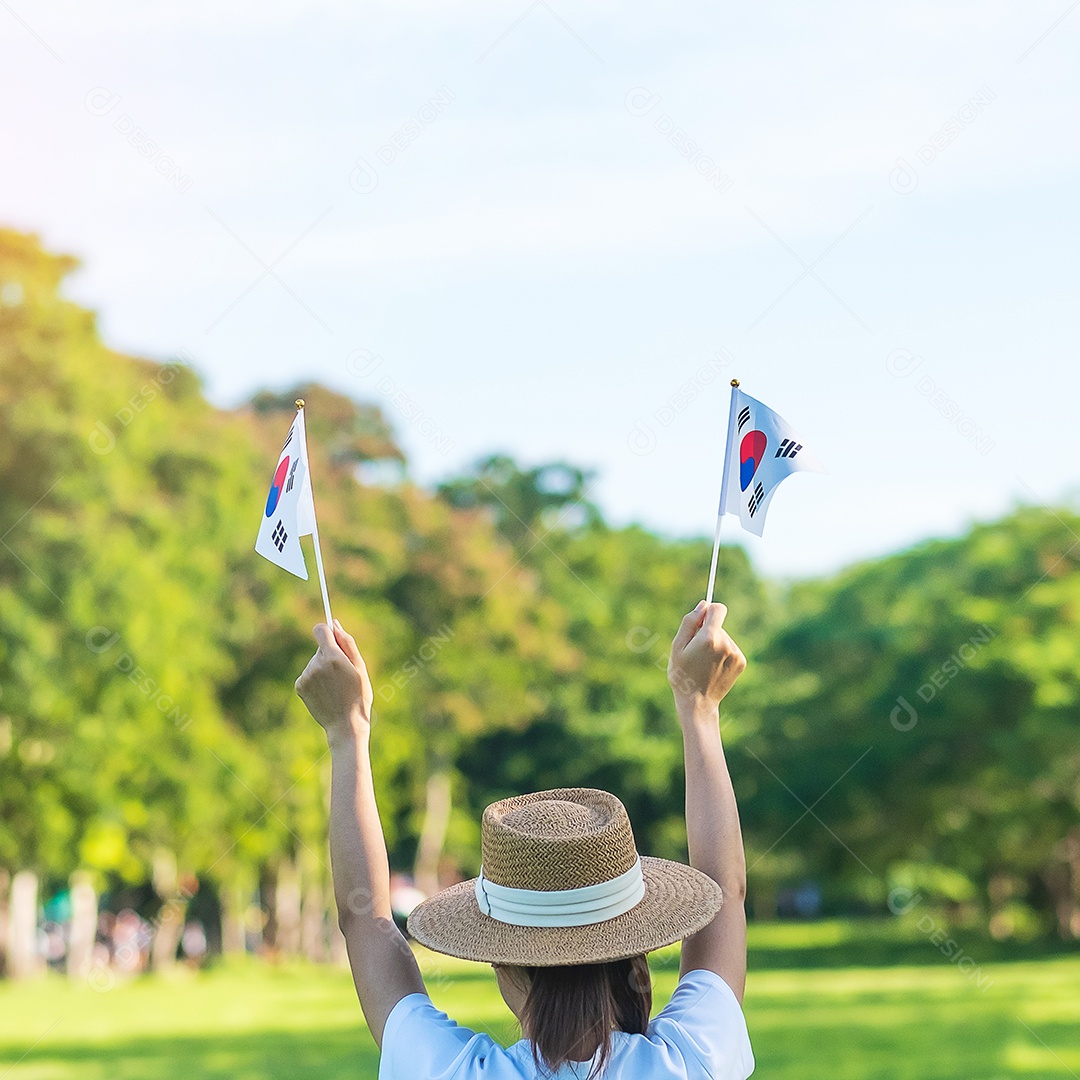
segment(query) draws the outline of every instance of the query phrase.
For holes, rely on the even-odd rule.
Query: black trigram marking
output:
[[[795,439],[784,439],[773,457],[779,458],[781,457],[792,458],[803,448],[803,444],[796,444]]]
[[[294,427],[290,427],[288,435],[282,447],[282,452],[290,444],[294,434]]]
[[[299,462],[299,456],[294,461],[291,468],[286,485],[285,490],[286,493],[290,493],[294,485],[294,480]]]
[[[286,542],[288,538],[287,534],[283,527],[281,520],[279,520],[272,534],[272,540],[279,551],[279,553],[283,551]]]
[[[751,518],[755,515],[756,511],[760,506],[765,494],[761,483],[759,482],[755,487],[748,503],[748,512]]]
[[[739,412],[737,420],[737,429],[738,433],[741,433],[742,427],[749,422],[751,414],[748,405]]]

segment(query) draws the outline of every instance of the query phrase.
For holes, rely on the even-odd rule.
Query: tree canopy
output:
[[[377,407],[311,384],[257,395],[233,412],[212,407],[187,363],[122,357],[100,342],[93,315],[64,298],[60,286],[76,262],[44,251],[33,236],[0,230],[0,869],[30,868],[56,882],[83,868],[105,886],[151,879],[158,852],[172,852],[183,871],[226,888],[247,887],[287,863],[315,880],[326,875],[326,743],[292,691],[312,648],[310,627],[322,617],[318,595],[252,552],[268,472],[297,395],[305,396],[322,543],[336,613],[357,637],[375,677],[377,786],[393,862],[428,886],[477,869],[479,813],[488,801],[524,790],[578,784],[608,787],[626,801],[643,851],[673,858],[685,855],[681,747],[665,677],[666,650],[681,615],[699,600],[710,552],[707,539],[666,539],[638,526],[613,528],[589,499],[590,470],[561,460],[529,468],[496,453],[431,492],[412,482],[391,425]],[[722,549],[719,579],[731,629],[751,664],[724,711],[724,729],[747,837],[751,910],[760,917],[774,914],[786,889],[816,881],[832,910],[884,909],[894,888],[916,891],[1000,936],[1053,930],[1080,937],[1080,518],[1066,509],[1021,508],[1006,518],[820,579],[783,586],[762,580],[737,545]],[[364,464],[394,461],[393,483],[364,483]]]

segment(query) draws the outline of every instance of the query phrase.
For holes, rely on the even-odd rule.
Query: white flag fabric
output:
[[[733,388],[730,411],[725,473],[722,483],[720,514],[730,513],[739,516],[743,528],[758,536],[762,535],[767,512],[776,489],[786,477],[797,471],[825,472],[824,468],[787,422],[775,412],[737,388]]]
[[[255,547],[256,552],[291,573],[305,580],[309,577],[299,536],[312,534],[315,529],[315,512],[307,457],[306,434],[303,409],[298,409],[280,454],[268,495]]]

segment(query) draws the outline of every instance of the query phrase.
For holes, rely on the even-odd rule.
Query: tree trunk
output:
[[[263,923],[260,934],[260,950],[273,955],[277,948],[276,871],[269,866],[264,866],[260,872],[259,889],[260,905],[263,911]]]
[[[1004,910],[1015,891],[1013,878],[1005,872],[998,871],[991,874],[987,887],[987,893],[989,908],[989,930],[991,937],[997,940],[1005,940],[1013,935],[1013,925],[1005,915]]]
[[[429,773],[426,786],[425,814],[414,866],[414,879],[417,887],[429,897],[439,890],[439,867],[452,808],[450,771],[447,762],[437,762]]]
[[[180,895],[176,857],[172,851],[160,849],[154,853],[152,865],[152,880],[155,890],[163,902],[155,920],[150,959],[152,969],[156,971],[166,970],[174,965],[179,944],[184,928],[187,906],[187,898]]]
[[[1061,841],[1055,853],[1061,858],[1063,865],[1059,871],[1053,871],[1043,876],[1053,896],[1058,935],[1064,940],[1080,940],[1080,830],[1074,830]]]
[[[295,863],[285,859],[278,868],[275,888],[276,946],[282,953],[292,956],[299,953],[301,941],[301,891],[298,871]]]
[[[222,950],[225,955],[243,954],[246,950],[245,929],[245,919],[248,903],[248,895],[244,887],[234,884],[223,885],[220,893],[222,906]]]
[[[7,869],[0,867],[0,978],[5,977],[8,971],[8,948],[9,900],[10,874]]]
[[[32,871],[22,870],[14,876],[11,886],[7,944],[8,956],[8,972],[12,978],[27,978],[40,972],[44,966],[37,945],[37,910],[38,878]]]
[[[303,955],[312,962],[323,962],[326,958],[325,911],[326,907],[323,887],[321,881],[313,874],[309,879],[304,893],[301,911],[300,942]]]
[[[83,980],[89,977],[93,963],[94,951],[97,930],[98,906],[97,896],[88,873],[84,871],[78,871],[71,876],[70,886],[71,908],[71,919],[66,967],[69,978],[76,980]]]

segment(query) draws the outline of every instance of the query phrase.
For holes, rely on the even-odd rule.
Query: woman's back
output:
[[[651,1021],[644,1035],[613,1031],[610,1058],[600,1077],[607,1080],[745,1080],[753,1071],[754,1061],[742,1009],[730,987],[715,973],[701,968],[684,974],[667,1006]],[[553,1076],[557,1080],[585,1080],[598,1061],[567,1064],[550,1074],[537,1067],[531,1042],[525,1038],[505,1049],[485,1034],[461,1027],[436,1008],[426,994],[413,994],[401,1000],[392,1011],[384,1030],[379,1080],[529,1080]]]
[[[687,840],[691,865],[639,855],[626,809],[614,795],[593,788],[565,788],[520,795],[488,805],[481,823],[481,867],[478,877],[446,888],[417,906],[407,926],[414,939],[438,952],[493,965],[506,1003],[518,1018],[527,1039],[507,1049],[451,1021],[431,1004],[412,950],[392,919],[387,852],[376,804],[369,749],[373,692],[366,666],[354,639],[337,623],[314,628],[320,649],[297,681],[297,691],[327,732],[332,758],[330,845],[337,906],[357,992],[372,1035],[382,1048],[382,1080],[522,1080],[542,1076],[648,1080],[744,1080],[755,1067],[741,1010],[746,968],[745,862],[738,811],[720,737],[719,704],[745,667],[745,658],[723,628],[726,607],[703,602],[683,619],[672,645],[668,671],[684,747]],[[681,941],[680,982],[668,1006],[650,1023],[651,989],[645,953]]]

